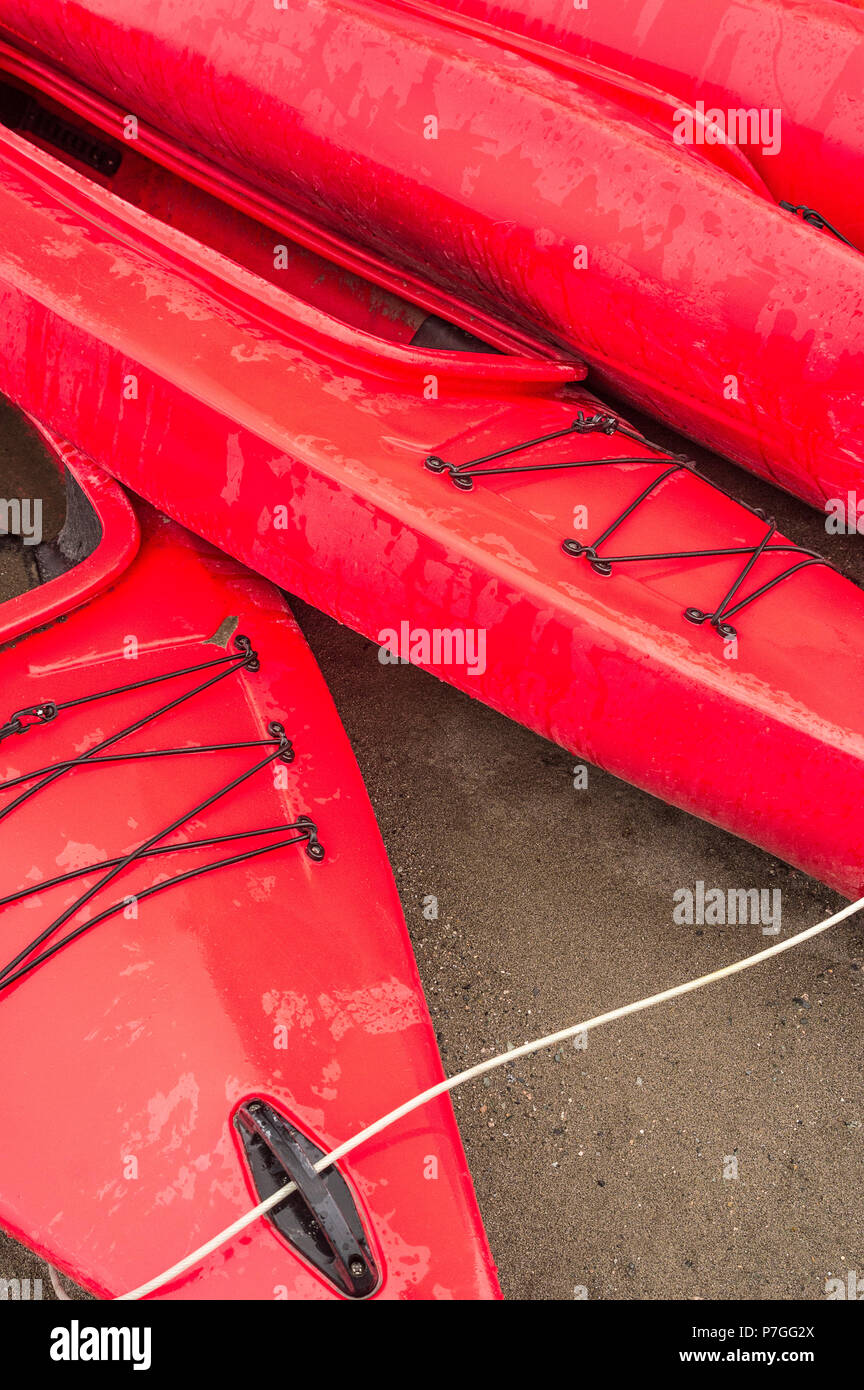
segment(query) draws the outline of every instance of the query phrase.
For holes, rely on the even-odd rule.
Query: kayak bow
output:
[[[0,1099],[0,1224],[88,1289],[111,1298],[170,1264],[293,1176],[301,1193],[163,1291],[170,1299],[497,1298],[498,1288],[452,1111],[446,1098],[321,1179],[312,1164],[380,1110],[441,1079],[442,1068],[389,867],[363,784],[328,691],[293,619],[274,588],[141,503],[132,507],[118,486],[68,446],[44,434],[102,537],[91,555],[24,596],[29,612],[0,605],[0,834],[2,838],[0,1032],[5,1077]]]

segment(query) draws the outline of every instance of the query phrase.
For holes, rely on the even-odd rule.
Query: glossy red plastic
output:
[[[199,193],[128,168],[121,198],[8,134],[0,157],[0,384],[149,499],[251,566],[384,645],[396,634],[484,633],[484,659],[470,664],[415,644],[411,657],[432,672],[614,773],[777,854],[853,897],[864,888],[864,710],[864,594],[824,565],[803,569],[741,611],[735,647],[683,616],[691,605],[711,612],[742,570],[738,555],[632,563],[605,577],[561,550],[568,535],[590,542],[664,468],[647,447],[620,436],[574,435],[546,445],[534,460],[633,458],[617,467],[489,477],[464,493],[423,466],[429,453],[460,463],[571,424],[578,409],[599,410],[566,364],[411,347],[412,309],[347,281],[342,271],[289,254],[286,270],[268,269],[261,230],[201,208]],[[756,546],[766,522],[690,474],[677,473],[628,519],[615,544],[630,553]],[[258,274],[179,230],[200,220],[237,256],[245,249]],[[760,558],[741,593],[749,593],[786,567],[785,555]],[[6,351],[26,341],[42,345],[41,355]],[[306,299],[278,289],[296,275]],[[171,227],[145,210],[148,202],[171,220]]]
[[[36,702],[70,700],[225,656],[238,633],[247,635],[260,655],[261,671],[233,674],[115,745],[114,753],[263,740],[268,746],[77,768],[3,816],[17,789],[0,788],[3,895],[134,847],[268,755],[270,720],[281,720],[297,752],[293,764],[273,763],[167,838],[171,845],[313,818],[327,855],[316,864],[298,843],[134,901],[153,882],[249,848],[249,840],[184,851],[131,866],[72,919],[72,927],[113,902],[132,901],[0,994],[0,1047],[4,1059],[0,1106],[0,1224],[103,1298],[121,1294],[161,1272],[237,1218],[258,1200],[231,1121],[239,1104],[255,1096],[269,1100],[326,1150],[443,1076],[433,1032],[387,859],[356,763],[321,675],[284,601],[269,584],[140,503],[141,549],[135,515],[117,486],[58,441],[54,442],[107,529],[97,561],[109,587],[83,606],[76,571],[29,595],[32,616],[47,625],[0,651],[3,716]],[[363,1217],[383,1279],[374,1298],[496,1298],[498,1287],[449,1101],[439,1099],[352,1155],[341,1166]],[[325,1299],[340,1295],[262,1220],[162,1291],[160,1298]],[[214,674],[210,671],[60,711],[55,720],[0,742],[0,781],[73,757]],[[98,879],[92,874],[0,908],[5,961]],[[64,585],[71,601],[65,614],[56,601]],[[0,607],[0,640],[10,635]]]
[[[27,47],[211,165],[212,172],[252,187],[343,244],[348,239],[490,317],[532,334],[536,351],[576,350],[616,389],[652,413],[819,506],[863,486],[861,382],[864,354],[864,262],[858,252],[779,209],[770,194],[719,166],[707,149],[678,146],[658,116],[658,96],[600,74],[580,81],[499,43],[469,35],[440,10],[346,0],[294,0],[240,14],[228,1],[163,0],[158,4],[69,0],[60,27],[36,0],[0,6],[0,26],[11,43]]]
[[[746,152],[777,199],[814,207],[860,248],[864,248],[864,19],[859,7],[841,7],[833,0],[630,0],[575,6],[571,0],[447,0],[446,11],[494,24],[517,38],[558,47],[563,52],[606,64],[673,94],[687,104],[702,101],[708,110],[780,112],[778,145],[747,139]]]

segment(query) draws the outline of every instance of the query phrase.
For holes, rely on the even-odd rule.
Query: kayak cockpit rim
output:
[[[89,128],[89,137],[107,136],[122,157],[127,151],[205,194],[290,243],[291,251],[304,250],[409,306],[450,323],[483,343],[478,352],[423,349],[362,329],[265,278],[245,264],[165,220],[111,188],[112,165],[103,142],[100,173],[106,181],[97,183],[67,149],[29,138],[30,133],[0,123],[0,152],[18,165],[33,150],[39,160],[28,160],[29,169],[44,181],[51,176],[51,191],[61,196],[79,211],[86,196],[90,221],[110,221],[115,235],[121,221],[147,236],[155,253],[206,271],[210,290],[213,279],[242,297],[247,313],[252,303],[271,326],[295,338],[302,331],[304,343],[344,359],[346,351],[363,360],[364,368],[377,364],[380,373],[424,366],[461,378],[544,385],[584,380],[588,369],[570,350],[560,349],[474,308],[469,310],[455,297],[402,269],[394,270],[385,260],[320,227],[182,147],[142,122],[137,122],[134,146],[122,136],[128,116],[105,100],[80,87],[35,56],[25,55],[0,39],[0,82],[61,106],[66,114]]]
[[[58,620],[102,592],[126,570],[138,551],[140,540],[138,522],[123,489],[76,450],[25,414],[65,478],[67,494],[67,517],[57,542],[52,548],[56,553],[56,574],[0,605],[0,648]]]

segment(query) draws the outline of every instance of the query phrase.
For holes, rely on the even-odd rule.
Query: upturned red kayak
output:
[[[770,519],[739,505],[679,459],[653,447],[578,385],[579,365],[448,349],[465,335],[282,237],[274,246],[273,231],[151,163],[140,144],[109,171],[120,147],[99,130],[72,122],[77,151],[92,163],[80,173],[17,135],[0,135],[0,384],[153,502],[250,565],[378,642],[382,661],[409,659],[621,777],[759,844],[854,897],[864,889],[864,709],[864,595],[825,563],[778,535]]]
[[[118,487],[71,448],[45,437],[67,468],[76,503],[54,558],[58,576],[0,609],[0,864],[0,1049],[4,1058],[0,1100],[0,1224],[89,1289],[110,1298],[156,1276],[294,1177],[301,1192],[163,1290],[160,1297],[212,1299],[491,1298],[499,1291],[451,1108],[439,1099],[319,1178],[310,1169],[320,1155],[443,1076],[434,1037],[387,860],[356,764],[324,682],[287,608],[273,587],[140,503],[134,511]],[[98,543],[84,560],[79,542],[89,528]]]
[[[746,152],[776,198],[821,215],[864,250],[864,17],[859,6],[841,6],[834,0],[668,0],[618,0],[614,3],[574,5],[571,0],[447,0],[446,12],[498,25],[519,40],[534,40],[620,70],[671,93],[690,105],[700,103],[728,133],[730,124],[745,132]]]
[[[717,165],[709,146],[681,148],[657,113],[657,93],[594,73],[592,80],[562,73],[415,7],[335,0],[290,0],[241,12],[225,1],[162,0],[157,4],[69,0],[60,26],[37,0],[0,3],[0,27],[20,53],[40,53],[91,94],[107,93],[127,117],[127,134],[154,127],[166,149],[195,151],[214,182],[253,189],[294,216],[319,224],[331,240],[354,243],[490,317],[531,333],[535,351],[579,350],[603,379],[645,409],[819,506],[864,484],[861,387],[864,352],[864,260],[855,250],[781,209],[753,173],[738,177]]]

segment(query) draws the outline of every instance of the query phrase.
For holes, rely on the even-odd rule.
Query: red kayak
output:
[[[864,709],[864,595],[826,563],[778,534],[772,522],[708,484],[686,462],[650,445],[578,385],[579,364],[453,349],[465,334],[283,237],[274,263],[272,231],[146,158],[49,103],[37,137],[0,136],[0,385],[158,506],[262,573],[378,642],[382,661],[409,659],[598,765],[765,848],[853,897],[864,889]],[[77,142],[79,171],[59,149],[58,139]]]
[[[570,0],[447,0],[446,12],[499,26],[530,51],[537,42],[613,67],[717,114],[726,133],[731,122],[745,133],[745,150],[776,198],[831,224],[864,250],[864,18],[860,5],[843,7],[834,0],[628,0],[578,6]]]
[[[73,506],[50,560],[55,578],[0,609],[0,831],[2,835],[0,1037],[5,1072],[0,1097],[0,1225],[101,1297],[120,1295],[163,1271],[293,1177],[301,1191],[164,1290],[161,1297],[213,1299],[494,1298],[498,1288],[449,1100],[438,1100],[320,1177],[311,1168],[320,1155],[443,1076],[434,1037],[388,863],[356,764],[324,682],[292,617],[274,588],[142,504],[133,509],[119,488],[69,447],[43,437],[67,470]]]
[[[0,1],[0,28],[14,48],[3,61],[37,86],[65,85],[68,100],[94,116],[107,95],[123,118],[124,144],[191,171],[238,206],[247,191],[246,212],[261,199],[269,221],[285,231],[316,225],[337,249],[361,246],[374,266],[391,259],[406,277],[406,292],[421,281],[478,313],[480,337],[490,321],[529,334],[535,354],[579,350],[605,381],[643,408],[819,506],[864,486],[861,385],[864,350],[864,261],[855,250],[779,207],[754,170],[739,158],[736,173],[719,165],[713,146],[682,148],[658,108],[658,93],[595,68],[589,79],[560,53],[554,66],[464,31],[464,23],[418,5],[296,0],[240,12],[225,0],[162,0],[157,4],[69,0],[60,26],[38,0]],[[34,120],[14,108],[6,119],[24,133]]]

